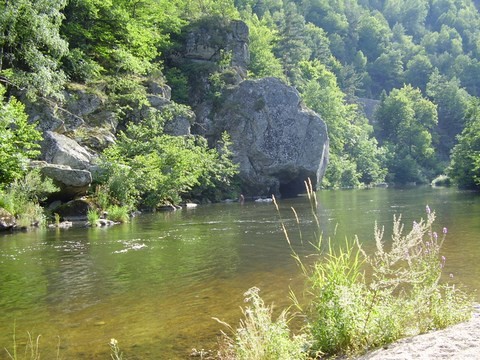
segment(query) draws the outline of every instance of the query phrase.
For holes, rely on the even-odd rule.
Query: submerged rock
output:
[[[264,79],[244,81],[226,92],[224,100],[217,108],[211,121],[205,121],[206,135],[213,141],[217,140],[222,132],[226,131],[230,134],[233,144],[234,161],[239,164],[240,177],[243,184],[243,193],[247,196],[270,196],[271,194],[287,196],[296,195],[305,191],[304,181],[310,178],[314,187],[319,184],[324,174],[328,160],[329,143],[326,126],[318,114],[307,108],[303,103],[297,90],[276,78],[264,78]]]

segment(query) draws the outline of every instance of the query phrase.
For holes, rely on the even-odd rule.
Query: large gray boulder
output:
[[[234,161],[240,165],[240,176],[245,194],[249,196],[279,194],[286,196],[291,196],[305,191],[304,181],[310,178],[315,188],[320,183],[328,161],[328,138],[326,125],[316,113],[305,107],[296,89],[285,84],[277,78],[266,78],[245,81],[227,91],[224,95],[224,100],[218,107],[211,119],[203,119],[206,131],[205,135],[215,141],[221,132],[226,131],[230,134],[233,144]]]
[[[58,186],[60,190],[57,194],[53,194],[52,198],[64,200],[69,200],[84,196],[87,192],[92,182],[92,175],[90,171],[78,169],[72,169],[71,167],[63,165],[42,163],[37,163],[36,166],[39,166],[43,175],[53,180],[54,184]]]
[[[45,161],[52,164],[63,165],[76,169],[86,170],[90,168],[93,158],[93,154],[84,147],[80,145],[74,140],[64,135],[50,131],[44,132],[44,139],[42,143],[42,156]]]

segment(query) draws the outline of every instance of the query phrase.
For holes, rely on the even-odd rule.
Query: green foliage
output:
[[[32,224],[43,225],[45,222],[45,217],[42,209],[39,204],[45,200],[49,194],[58,190],[53,184],[51,180],[47,178],[42,178],[39,169],[32,169],[25,174],[21,179],[16,179],[2,190],[0,188],[0,205],[10,213],[18,218],[18,223],[22,226],[31,226]]]
[[[286,311],[282,311],[276,320],[272,319],[273,308],[264,304],[264,302],[259,294],[259,289],[254,287],[250,289],[244,294],[246,302],[251,305],[242,310],[244,318],[240,322],[238,329],[234,329],[227,324],[217,319],[216,320],[225,325],[230,329],[233,334],[232,337],[224,336],[225,343],[221,349],[219,356],[220,359],[257,360],[265,360],[288,359],[294,360],[307,358],[304,349],[306,342],[306,338],[304,335],[296,336],[291,336],[288,324],[288,316]]]
[[[118,1],[77,0],[69,2],[64,11],[66,19],[62,26],[62,33],[68,40],[71,48],[76,54],[66,59],[71,63],[68,67],[69,73],[72,78],[85,81],[96,77],[100,72],[111,75],[120,74],[145,74],[155,68],[154,61],[159,54],[160,49],[168,44],[170,33],[178,32],[183,23],[178,7],[172,2],[164,0],[150,0],[138,2],[123,0]]]
[[[335,75],[323,65],[317,61],[300,63],[300,67],[304,81],[299,88],[306,105],[318,113],[327,125],[330,143],[330,159],[323,185],[327,187],[358,187],[361,183],[368,184],[383,182],[386,173],[383,163],[383,150],[378,147],[376,141],[371,137],[372,129],[363,116],[361,116],[356,105],[346,103],[344,94],[337,85]]]
[[[165,75],[168,83],[171,87],[172,91],[172,100],[178,103],[183,104],[187,104],[189,99],[189,88],[188,79],[187,75],[183,73],[180,69],[176,68],[169,68],[165,70]]]
[[[25,91],[29,97],[34,98],[36,95],[62,97],[61,92],[65,79],[64,73],[59,68],[59,59],[68,52],[68,43],[59,35],[59,29],[63,16],[61,12],[66,4],[65,0],[54,1],[28,0],[17,0],[13,1],[1,1],[0,6],[0,80]]]
[[[439,135],[437,147],[440,155],[444,158],[448,158],[452,149],[456,142],[456,136],[461,132],[465,125],[465,118],[469,105],[471,97],[466,90],[460,87],[460,82],[455,78],[449,79],[445,76],[440,75],[437,69],[431,76],[427,85],[426,93],[437,106],[438,114],[438,131]]]
[[[111,205],[106,209],[108,216],[107,214],[108,219],[113,221],[115,222],[119,222],[123,223],[128,222],[129,218],[129,211],[128,207],[124,206]]]
[[[467,112],[466,117],[467,121],[464,129],[458,137],[458,143],[453,149],[451,158],[451,162],[448,174],[461,188],[480,189],[480,100],[477,98],[472,100]]]
[[[227,186],[236,170],[230,159],[230,153],[209,149],[206,142],[203,138],[191,136],[171,136],[163,134],[163,122],[153,118],[148,118],[139,124],[130,123],[125,132],[121,132],[116,143],[105,151],[101,166],[104,171],[103,177],[97,180],[106,185],[112,203],[126,206],[131,208],[142,206],[153,209],[162,205],[180,202],[181,196],[193,191],[200,186],[205,190],[216,187],[220,185]],[[168,117],[178,115],[182,108],[178,107],[169,112],[165,111],[160,117],[164,122]]]
[[[297,303],[300,309],[305,308],[307,319],[306,331],[312,336],[310,353],[336,357],[361,353],[369,349],[388,344],[402,337],[412,336],[448,326],[469,319],[472,313],[473,298],[456,287],[445,282],[442,273],[447,259],[441,255],[441,247],[446,237],[447,229],[443,227],[440,237],[434,229],[435,214],[426,206],[426,218],[414,223],[410,231],[406,232],[400,217],[394,217],[391,241],[387,246],[384,239],[384,230],[375,226],[374,234],[376,249],[372,255],[367,254],[357,238],[342,245],[329,240],[328,249],[324,252],[321,237],[316,248],[318,259],[311,265],[303,263],[299,255],[294,252],[294,256],[307,278],[307,291],[310,301],[306,308]],[[318,205],[315,193],[309,188],[308,195],[313,210],[312,214],[319,227],[316,211]],[[292,237],[288,232],[285,224],[282,224],[289,245]]]
[[[40,152],[37,150],[41,147],[36,143],[42,139],[40,132],[36,130],[35,125],[28,124],[28,119],[23,107],[25,106],[12,97],[7,102],[5,99],[5,89],[0,83],[0,188],[25,175],[29,160],[38,156]]]
[[[281,78],[284,78],[282,65],[279,59],[275,57],[274,48],[276,42],[279,36],[277,32],[274,28],[270,27],[265,18],[261,20],[255,15],[247,14],[245,20],[249,28],[249,39],[250,63],[248,68],[250,77],[259,78],[270,76]]]
[[[393,181],[398,183],[417,182],[425,183],[429,177],[433,179],[434,163],[433,132],[437,123],[437,115],[436,106],[430,101],[424,98],[419,90],[408,85],[400,89],[395,89],[383,99],[376,113],[378,127],[377,131],[378,135],[386,145],[390,154],[389,170],[393,175]]]
[[[89,209],[87,213],[87,220],[90,226],[96,226],[98,221],[100,218],[99,214],[98,214],[97,210],[93,209]]]

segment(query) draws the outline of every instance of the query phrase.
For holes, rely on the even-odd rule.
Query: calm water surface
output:
[[[54,358],[58,342],[62,359],[109,359],[109,340],[116,337],[127,359],[186,359],[192,348],[214,349],[217,334],[224,328],[211,318],[217,317],[233,325],[238,323],[244,293],[249,287],[258,286],[266,303],[274,302],[278,309],[289,305],[288,294],[290,288],[301,294],[303,281],[279,226],[279,218],[272,203],[246,203],[242,206],[236,203],[202,206],[192,210],[143,215],[126,224],[104,229],[41,230],[18,234],[0,236],[0,359],[8,358],[3,348],[12,349],[14,328],[19,346],[23,350],[28,331],[34,336],[41,334],[40,346],[43,359]],[[372,247],[374,221],[389,230],[394,215],[402,214],[406,227],[425,215],[425,205],[429,205],[437,213],[436,230],[448,227],[448,236],[442,252],[447,258],[446,273],[472,290],[480,288],[480,194],[449,189],[415,188],[406,190],[386,189],[339,191],[322,191],[317,193],[319,204],[317,210],[324,238],[331,237],[340,242],[357,234],[368,249]],[[280,200],[281,215],[289,230],[295,248],[306,260],[313,249],[307,244],[315,238],[309,203],[305,197]],[[301,221],[300,234],[290,207],[295,207]]]

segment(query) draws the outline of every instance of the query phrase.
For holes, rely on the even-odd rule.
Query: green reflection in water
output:
[[[58,335],[61,342],[61,353],[64,358],[87,359],[108,359],[108,343],[111,337],[116,338],[129,359],[185,359],[192,348],[213,348],[221,326],[210,318],[215,316],[233,324],[237,323],[243,301],[242,293],[252,286],[259,286],[266,302],[274,302],[279,308],[289,304],[288,296],[289,286],[301,292],[303,281],[282,234],[273,204],[246,203],[209,205],[193,210],[143,215],[126,224],[104,229],[43,230],[0,237],[0,310],[3,315],[0,327],[0,348],[12,346],[11,334],[16,321],[17,337],[24,337],[27,331],[41,335],[42,358],[53,358]],[[480,198],[477,194],[449,189],[418,188],[405,190],[384,189],[337,191],[323,191],[318,193],[319,206],[317,210],[323,234],[338,241],[358,235],[367,248],[372,246],[374,221],[385,226],[388,234],[394,214],[401,214],[407,227],[424,215],[427,203],[437,214],[438,233],[445,225],[449,232],[444,248],[447,259],[446,272],[473,289],[479,287]],[[288,226],[295,249],[303,256],[308,256],[312,250],[307,244],[315,230],[307,198],[280,200],[282,218]],[[305,246],[301,246],[295,221],[290,207],[294,207],[299,215]]]

